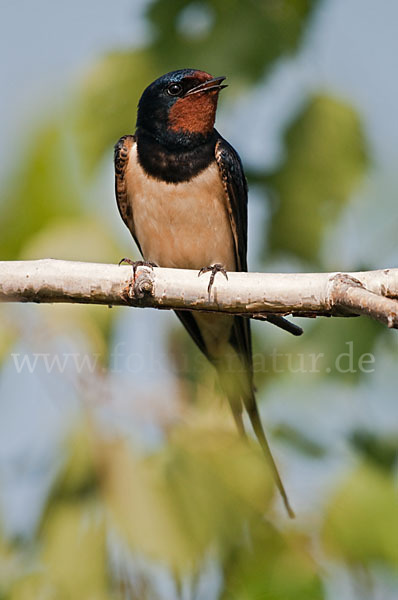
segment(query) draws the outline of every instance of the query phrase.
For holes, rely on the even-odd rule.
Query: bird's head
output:
[[[213,132],[219,91],[227,86],[221,84],[226,77],[214,77],[203,71],[192,69],[183,69],[168,73],[157,79],[145,89],[139,102],[137,120],[137,129],[141,128],[155,137],[160,142],[173,145],[185,145],[195,142],[200,143],[208,138]]]

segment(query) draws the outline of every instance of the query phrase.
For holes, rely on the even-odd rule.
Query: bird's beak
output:
[[[186,92],[185,96],[191,95],[196,93],[216,90],[219,91],[227,87],[227,85],[220,85],[226,79],[225,75],[220,77],[216,77],[206,81],[191,89]]]

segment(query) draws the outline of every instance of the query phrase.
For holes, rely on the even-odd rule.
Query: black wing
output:
[[[230,144],[220,136],[215,149],[216,160],[218,164],[222,178],[227,198],[229,215],[234,236],[237,270],[240,271],[247,271],[247,182],[243,170],[242,164],[238,154]],[[281,316],[277,315],[270,315],[267,319],[269,322],[290,333],[297,336],[303,333],[302,329]]]
[[[216,144],[215,151],[215,156],[221,175],[226,195],[227,202],[227,206],[234,238],[237,271],[247,271],[247,211],[248,195],[247,184],[241,161],[238,154],[230,144],[220,136]]]
[[[215,156],[221,175],[225,191],[227,207],[235,244],[235,252],[237,271],[247,271],[247,213],[248,195],[247,184],[241,161],[238,154],[229,143],[220,136],[215,146]],[[249,377],[251,383],[252,377],[252,358],[250,320],[245,318],[236,317],[232,334],[232,342],[246,363]]]

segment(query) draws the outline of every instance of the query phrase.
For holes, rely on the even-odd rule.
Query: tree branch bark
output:
[[[198,277],[197,271],[157,268],[138,268],[135,282],[132,281],[132,267],[45,259],[34,261],[20,261],[0,262],[0,300],[5,302],[68,303],[84,303],[110,305],[124,305],[165,309],[196,310],[237,314],[250,318],[266,320],[269,315],[290,315],[308,317],[366,315],[383,323],[392,328],[398,328],[398,269],[390,269],[353,273],[276,274],[272,273],[228,273],[228,281],[221,275],[217,275],[209,298],[207,290],[209,274]]]

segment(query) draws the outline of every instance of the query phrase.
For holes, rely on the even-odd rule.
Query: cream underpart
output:
[[[236,269],[233,237],[226,205],[225,193],[216,161],[188,182],[176,183],[167,183],[148,176],[138,162],[136,143],[131,150],[126,174],[129,197],[132,207],[135,235],[140,244],[144,258],[162,267],[196,269],[220,262],[229,272]],[[233,322],[233,316],[202,314],[195,315],[209,354],[216,357],[224,352]],[[224,277],[221,273],[215,277]],[[205,279],[204,286],[208,285]]]
[[[138,162],[136,143],[131,150],[126,176],[134,223],[135,234],[140,244],[144,258],[162,267],[196,269],[216,263],[220,263],[228,270],[236,270],[232,231],[226,207],[225,193],[216,161],[190,181],[175,184],[163,182],[148,176]]]

